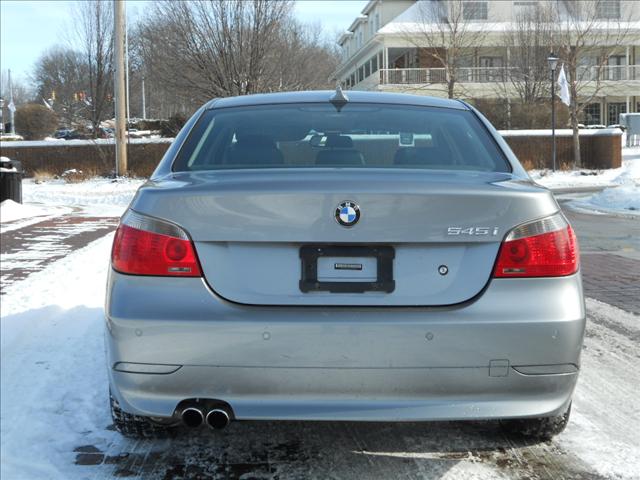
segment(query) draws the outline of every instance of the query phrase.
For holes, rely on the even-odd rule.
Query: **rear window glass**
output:
[[[290,104],[214,109],[206,111],[195,126],[174,162],[173,171],[273,168],[410,168],[509,172],[510,166],[490,135],[471,111],[409,106],[353,103],[345,105],[339,112],[331,103],[321,104]]]

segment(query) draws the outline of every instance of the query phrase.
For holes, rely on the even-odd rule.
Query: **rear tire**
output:
[[[156,422],[147,417],[130,414],[121,409],[116,399],[110,393],[110,408],[114,426],[116,430],[125,437],[138,439],[151,438],[160,438],[168,436],[174,431],[176,422],[162,423]]]
[[[571,403],[563,414],[557,416],[536,418],[514,419],[502,420],[501,425],[507,432],[519,435],[528,438],[539,440],[549,440],[563,431],[568,423],[571,410]]]

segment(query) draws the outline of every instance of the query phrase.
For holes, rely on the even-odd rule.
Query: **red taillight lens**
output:
[[[112,253],[112,266],[116,271],[127,274],[140,275],[169,276],[198,277],[202,275],[198,260],[192,243],[178,227],[133,213],[125,216],[115,235]],[[155,227],[164,233],[159,233],[140,228],[136,228],[127,224],[128,220],[137,226],[145,226],[152,229]],[[177,236],[163,234],[173,232]]]
[[[543,222],[550,224],[557,220],[549,221],[545,220],[536,225],[528,225],[521,232],[513,231],[501,245],[493,277],[507,278],[514,277],[553,277],[570,275],[577,272],[579,265],[579,254],[577,241],[571,227],[563,220],[564,224],[561,229],[518,238],[518,236],[529,231],[533,232],[544,230]]]

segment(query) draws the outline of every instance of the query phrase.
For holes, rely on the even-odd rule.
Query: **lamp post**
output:
[[[552,119],[552,168],[554,172],[556,169],[556,146],[555,125],[556,121],[555,110],[555,72],[557,67],[558,59],[552,52],[547,59],[551,74],[551,97]]]
[[[0,97],[0,134],[4,134],[4,123],[3,114],[4,104],[5,102],[3,97]]]

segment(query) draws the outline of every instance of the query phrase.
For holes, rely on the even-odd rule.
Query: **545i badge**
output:
[[[497,227],[448,227],[447,234],[452,236],[457,235],[468,235],[481,236],[485,235],[489,236],[494,236],[498,234],[499,228]]]

